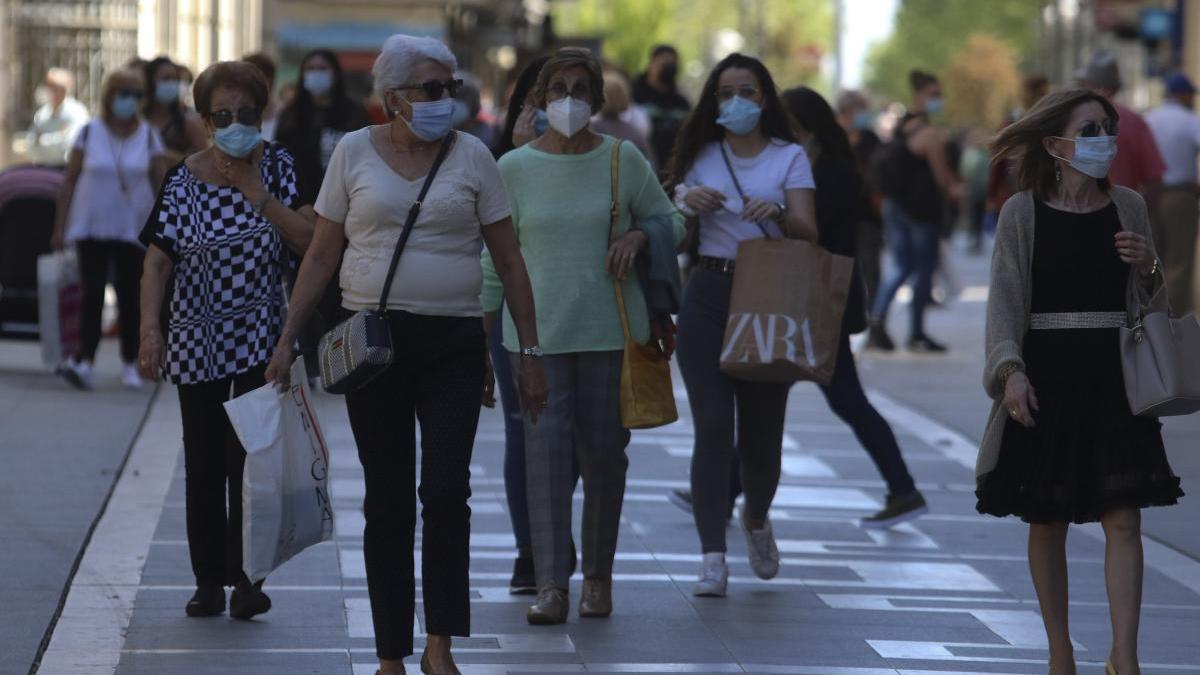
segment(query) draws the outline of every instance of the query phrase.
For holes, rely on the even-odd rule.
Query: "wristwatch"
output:
[[[786,215],[787,208],[785,203],[781,202],[776,202],[775,206],[776,205],[779,210],[779,214],[775,221],[781,222],[785,219]]]
[[[251,206],[254,213],[261,216],[266,207],[272,199],[272,195],[268,194],[265,198],[256,203],[251,203]]]
[[[534,359],[540,359],[545,355],[540,347],[536,345],[531,347],[523,348],[520,353],[522,357],[526,357]]]

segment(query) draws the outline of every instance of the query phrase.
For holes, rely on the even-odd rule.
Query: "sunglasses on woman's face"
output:
[[[245,107],[237,109],[236,113],[224,109],[214,111],[210,114],[210,118],[214,126],[219,129],[225,128],[231,125],[235,120],[235,115],[238,123],[248,126],[254,126],[258,123],[260,113],[258,109],[253,107]]]
[[[1077,136],[1084,137],[1115,136],[1118,132],[1118,124],[1112,120],[1107,119],[1100,121],[1088,120],[1084,122],[1078,127]]]
[[[716,93],[718,100],[722,102],[730,100],[736,96],[739,96],[746,99],[754,99],[759,93],[759,89],[751,85],[744,85],[737,87],[722,87],[718,89]]]
[[[142,90],[126,89],[122,89],[117,92],[117,95],[123,97],[129,97],[138,99],[142,99],[144,94]]]
[[[411,84],[398,87],[395,89],[402,90],[422,90],[430,100],[440,100],[445,92],[448,92],[451,98],[456,97],[463,84],[463,80],[459,79],[454,79],[445,81],[435,80],[431,80],[418,84]]]

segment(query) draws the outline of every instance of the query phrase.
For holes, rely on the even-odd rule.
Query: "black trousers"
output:
[[[481,319],[416,315],[404,312],[389,312],[395,358],[389,370],[345,398],[365,480],[365,513],[364,554],[378,657],[397,660],[413,653],[415,596],[414,563],[416,506],[412,488],[416,483],[415,423],[421,427],[420,499],[423,519],[422,566],[426,634],[468,636],[470,631],[469,566],[470,508],[470,463],[482,399],[486,345]]]
[[[135,244],[113,240],[96,240],[86,239],[76,242],[83,294],[81,359],[88,361],[94,360],[101,337],[101,327],[105,288],[109,279],[110,268],[115,268],[114,283],[118,304],[121,356],[126,365],[136,361],[138,350],[140,307],[140,281],[145,250]]]
[[[197,585],[233,585],[245,579],[242,569],[242,480],[246,454],[227,417],[222,404],[232,398],[264,385],[264,363],[243,374],[214,381],[192,384],[181,384],[177,387],[182,416],[185,463],[186,498],[186,523],[190,557]]]
[[[888,424],[867,398],[859,378],[853,353],[850,348],[848,333],[842,332],[835,369],[830,384],[820,387],[832,411],[851,428],[857,439],[872,459],[888,487],[889,495],[896,496],[908,495],[916,489],[893,432]]]

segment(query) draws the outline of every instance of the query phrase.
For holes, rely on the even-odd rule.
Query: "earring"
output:
[[[1061,183],[1062,179],[1062,175],[1061,164],[1056,162],[1055,165],[1055,176],[1056,182]]]

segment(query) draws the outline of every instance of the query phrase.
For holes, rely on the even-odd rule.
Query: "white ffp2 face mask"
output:
[[[584,101],[568,96],[552,102],[547,105],[546,109],[549,127],[566,137],[570,138],[588,126],[591,118],[591,105]]]

